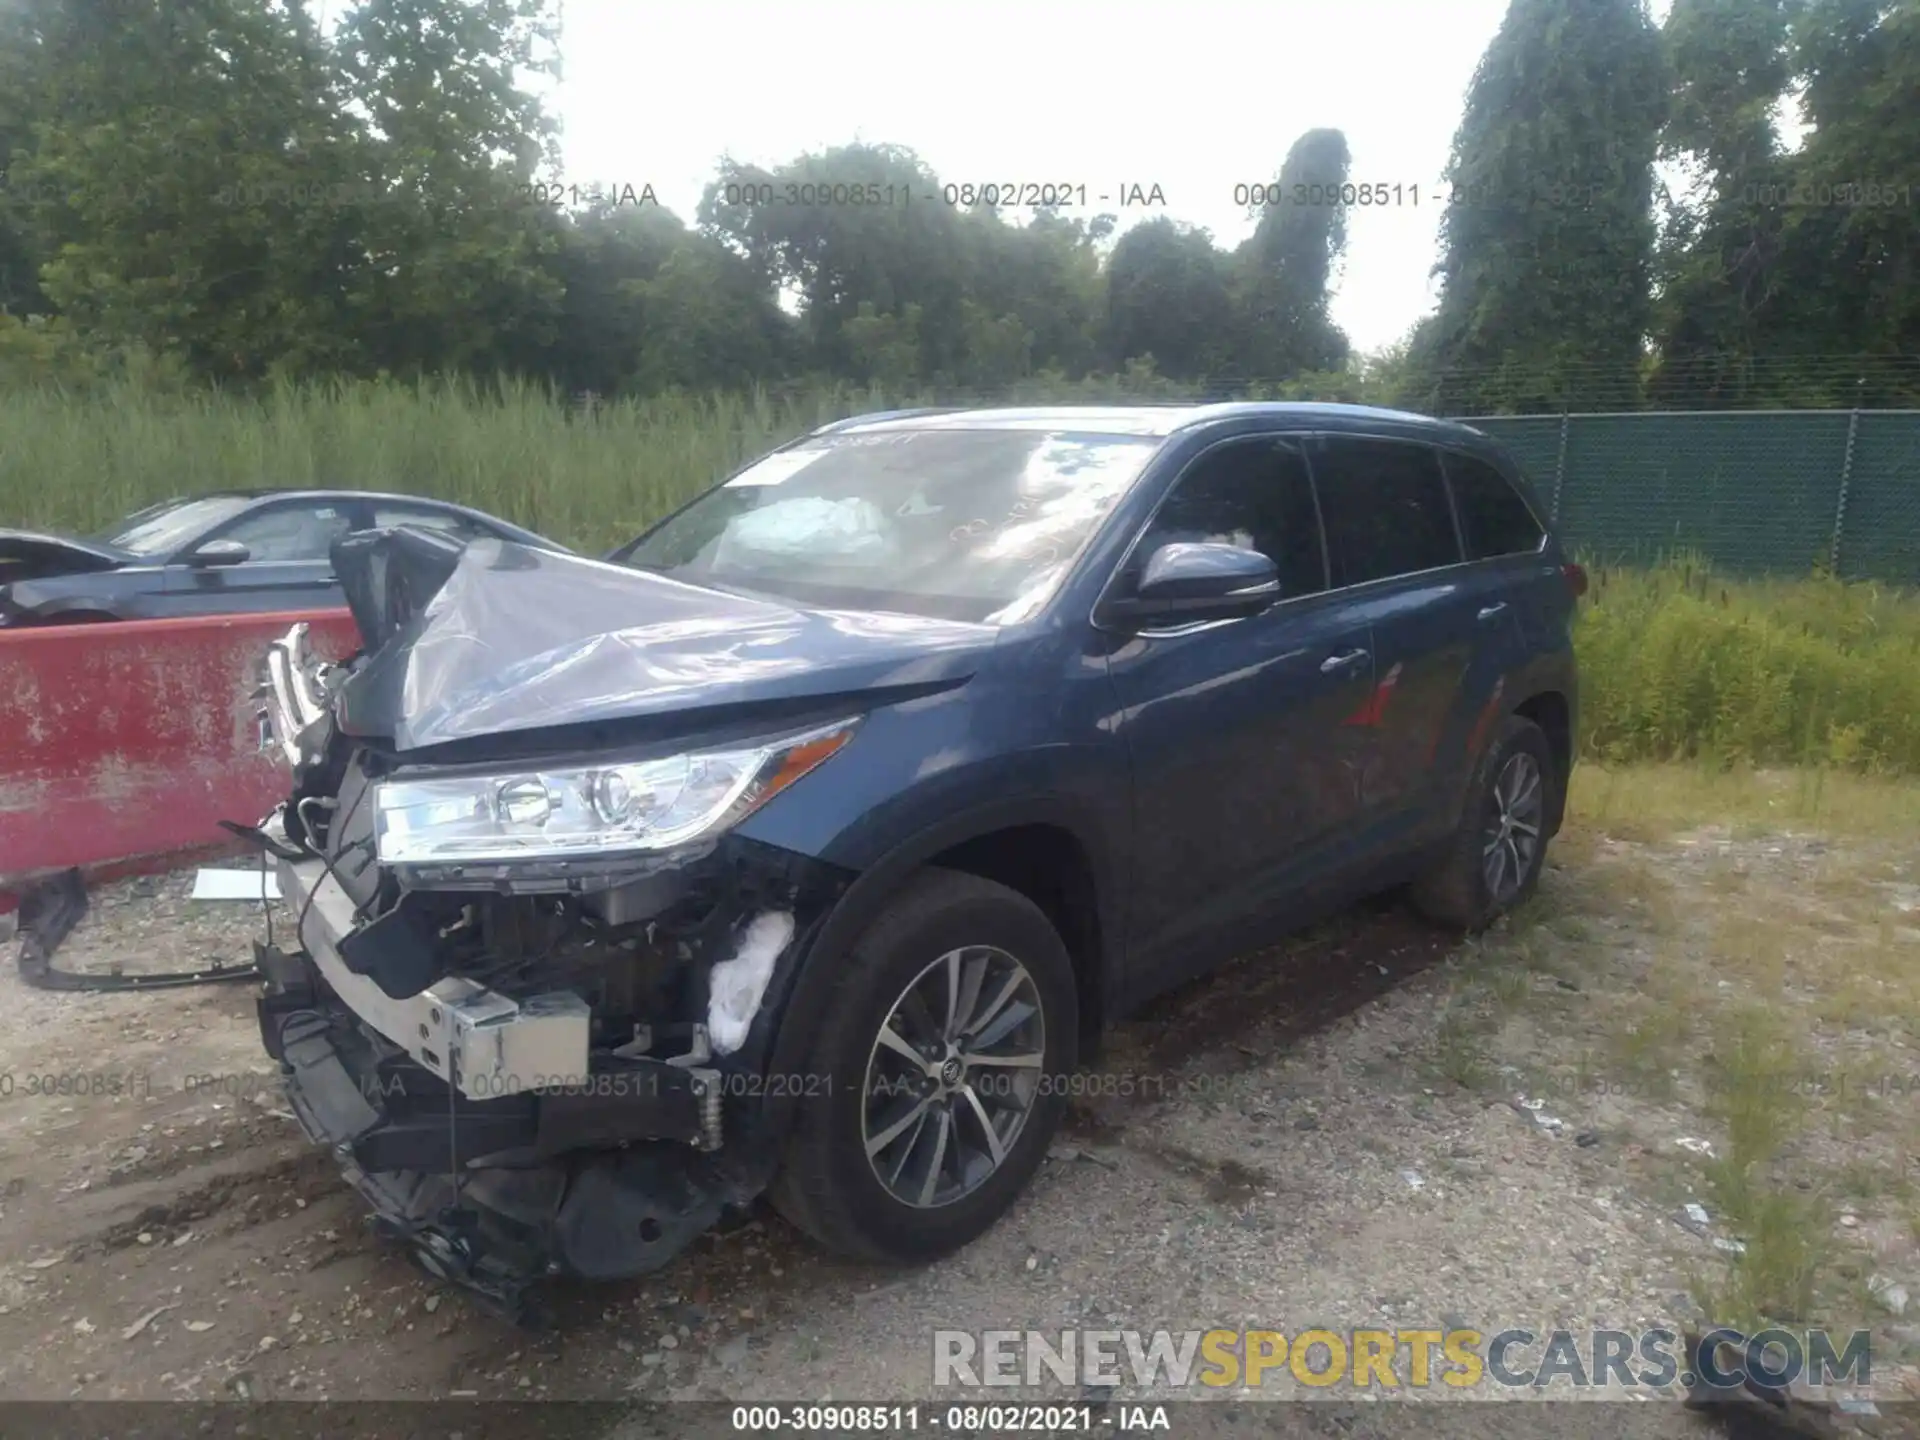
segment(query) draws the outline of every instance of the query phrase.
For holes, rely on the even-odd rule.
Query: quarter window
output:
[[[1480,559],[1538,551],[1545,530],[1511,483],[1491,464],[1469,456],[1448,453],[1445,462],[1469,558]]]
[[[1198,541],[1230,544],[1264,553],[1276,563],[1283,598],[1318,593],[1326,588],[1318,517],[1306,465],[1298,449],[1288,441],[1260,440],[1230,444],[1201,457],[1183,474],[1159,509],[1130,564],[1130,583],[1156,548],[1169,543]]]
[[[1461,552],[1439,459],[1431,446],[1410,442],[1329,436],[1316,438],[1311,447],[1313,473],[1325,525],[1334,585],[1343,587],[1459,563]]]

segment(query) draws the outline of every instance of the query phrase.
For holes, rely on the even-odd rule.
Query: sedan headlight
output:
[[[750,747],[710,750],[645,761],[440,778],[385,780],[373,786],[378,859],[387,865],[588,858],[667,849],[734,824],[843,748],[858,721],[850,720]]]

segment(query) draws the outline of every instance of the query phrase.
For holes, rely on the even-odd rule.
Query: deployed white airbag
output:
[[[709,977],[708,1032],[715,1053],[732,1054],[744,1044],[778,958],[794,934],[794,916],[784,912],[770,912],[759,915],[748,925],[735,956],[714,966]]]

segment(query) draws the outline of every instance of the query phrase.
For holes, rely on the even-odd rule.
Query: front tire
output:
[[[1549,836],[1548,819],[1565,778],[1558,774],[1545,733],[1525,717],[1508,715],[1495,736],[1474,779],[1456,831],[1435,866],[1413,884],[1410,895],[1417,909],[1437,922],[1473,933],[1525,901],[1536,888]]]
[[[808,1075],[826,1081],[827,1094],[803,1103],[769,1198],[792,1223],[830,1250],[861,1259],[912,1263],[951,1253],[981,1235],[1013,1204],[1041,1162],[1064,1109],[1062,1078],[1076,1066],[1077,999],[1071,959],[1050,921],[1030,899],[1004,886],[961,872],[929,869],[913,877],[851,948],[810,1057]]]

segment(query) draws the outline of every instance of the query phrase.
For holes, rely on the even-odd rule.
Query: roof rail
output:
[[[962,406],[932,406],[876,412],[869,412],[843,418],[819,427],[811,433],[815,435],[833,433],[855,424],[906,419],[938,414],[957,413],[970,408]]]

